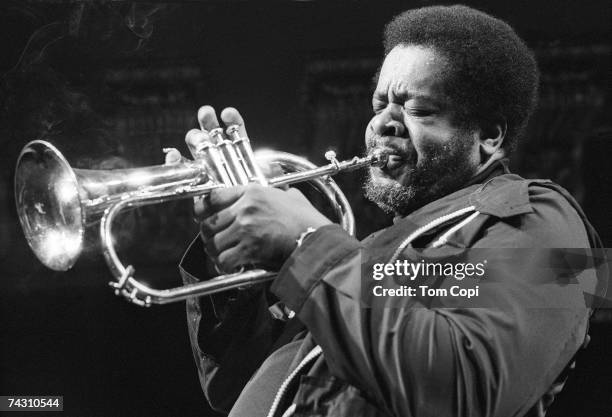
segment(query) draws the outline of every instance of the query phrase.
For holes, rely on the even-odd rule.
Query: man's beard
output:
[[[476,172],[476,168],[470,161],[470,154],[473,143],[470,135],[464,133],[456,136],[446,143],[441,145],[433,143],[424,149],[416,165],[410,169],[408,179],[409,183],[403,185],[391,178],[377,176],[372,174],[372,169],[370,169],[364,188],[366,198],[377,204],[381,209],[388,213],[404,216],[427,204],[462,188]],[[372,148],[368,146],[368,154]]]

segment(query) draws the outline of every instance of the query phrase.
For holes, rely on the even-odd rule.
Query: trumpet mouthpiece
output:
[[[375,150],[370,154],[371,162],[372,166],[381,167],[382,167],[386,164],[388,159],[388,155],[384,152],[380,150]]]

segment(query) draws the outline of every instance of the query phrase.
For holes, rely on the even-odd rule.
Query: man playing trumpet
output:
[[[515,259],[523,275],[501,273],[498,285],[479,292],[480,302],[490,307],[473,308],[465,304],[437,306],[421,296],[377,297],[364,292],[364,259],[372,256],[388,263],[439,250],[494,248],[594,248],[599,240],[574,200],[560,187],[547,181],[528,181],[508,172],[506,159],[523,132],[537,100],[538,71],[533,55],[508,24],[465,6],[411,9],[391,20],[385,31],[385,54],[372,100],[373,116],[364,132],[367,153],[382,152],[388,160],[383,167],[371,167],[365,189],[367,197],[396,216],[394,224],[360,243],[314,208],[299,191],[252,184],[215,190],[194,205],[201,232],[180,265],[186,281],[204,280],[216,275],[215,270],[234,271],[250,264],[280,271],[270,287],[257,286],[187,301],[189,333],[204,392],[212,407],[233,416],[510,416],[543,415],[564,380],[565,371],[586,339],[589,313],[578,285],[545,290],[528,282],[537,278],[537,267],[527,259]],[[207,105],[197,113],[201,129],[188,132],[186,141],[194,156],[210,139],[210,130],[238,124],[240,136],[248,137],[243,118],[236,109],[227,108],[218,115]],[[534,299],[546,306],[549,301],[564,308],[532,308]]]

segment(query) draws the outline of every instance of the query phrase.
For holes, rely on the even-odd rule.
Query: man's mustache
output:
[[[416,154],[416,152],[410,140],[405,138],[393,138],[376,135],[374,136],[370,136],[366,138],[366,151],[367,155],[371,155],[374,151],[381,152],[385,155],[397,155],[403,159],[408,160]]]

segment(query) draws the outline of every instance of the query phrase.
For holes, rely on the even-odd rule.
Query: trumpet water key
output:
[[[332,151],[326,153],[329,164],[319,167],[302,157],[280,151],[267,151],[253,152],[248,138],[239,136],[237,126],[229,126],[225,133],[220,128],[210,132],[214,142],[205,143],[196,153],[194,160],[184,159],[176,164],[127,169],[103,170],[73,169],[58,149],[48,142],[36,139],[25,146],[18,159],[15,176],[15,197],[19,219],[29,245],[39,260],[49,268],[60,271],[68,270],[73,266],[82,251],[85,228],[99,222],[101,242],[105,259],[115,280],[110,283],[116,293],[139,305],[163,304],[263,282],[273,278],[277,272],[255,269],[219,276],[203,282],[162,290],[152,288],[134,279],[135,269],[122,263],[113,244],[112,227],[115,217],[122,211],[129,208],[206,195],[216,188],[247,184],[252,182],[277,187],[308,181],[321,191],[337,215],[340,223],[348,233],[354,234],[354,217],[348,201],[331,176],[337,173],[354,170],[372,165],[383,166],[387,158],[383,153],[339,162]],[[266,179],[260,166],[279,165],[285,173]]]

